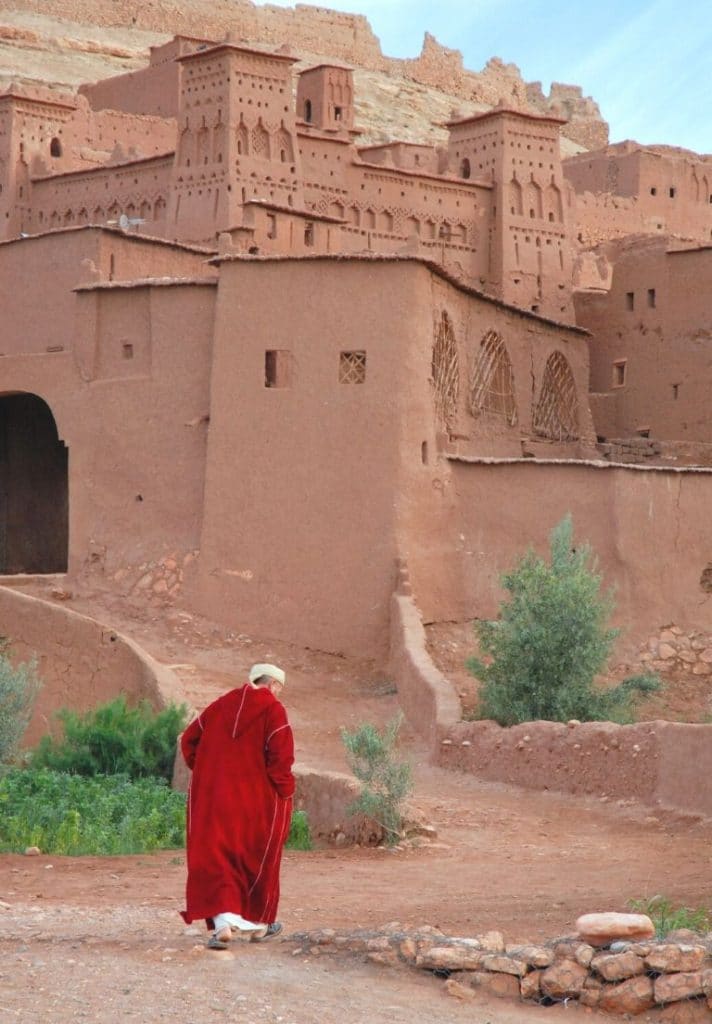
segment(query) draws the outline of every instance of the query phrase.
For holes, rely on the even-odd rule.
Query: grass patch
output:
[[[285,848],[289,850],[302,851],[309,851],[313,849],[313,844],[306,812],[302,810],[294,810],[292,817],[289,835],[286,843]]]
[[[40,768],[10,768],[0,776],[0,852],[22,852],[27,846],[36,846],[45,854],[77,856],[82,855],[106,856],[145,853],[165,849],[182,849],[184,845],[186,796],[169,788],[163,780],[146,778],[131,781],[126,775],[98,776],[91,778]],[[305,811],[294,811],[286,848],[299,851],[312,850],[312,840]]]
[[[654,924],[657,937],[663,938],[673,931],[680,929],[687,929],[700,934],[708,932],[712,927],[712,919],[709,911],[704,908],[691,908],[684,906],[677,906],[663,896],[657,895],[648,899],[629,900],[629,904],[632,910],[638,913],[646,914]]]
[[[89,778],[43,769],[11,769],[0,778],[0,852],[21,852],[28,846],[36,846],[44,853],[62,855],[121,855],[184,847],[186,795],[172,790],[162,780],[150,779],[130,780],[126,775],[100,776]]]

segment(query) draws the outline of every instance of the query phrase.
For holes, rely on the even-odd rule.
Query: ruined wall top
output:
[[[427,32],[418,58],[391,58],[384,55],[379,41],[365,16],[298,4],[292,8],[257,6],[249,0],[157,0],[149,5],[130,0],[53,0],[52,17],[100,27],[126,27],[184,37],[186,50],[203,38],[221,39],[229,32],[239,41],[281,46],[287,38],[295,51],[343,60],[363,69],[398,74],[428,86],[474,102],[493,106],[503,100],[509,105],[551,114],[563,113],[569,122],[563,134],[586,148],[599,148],[608,142],[608,129],[594,100],[582,96],[580,87],[555,84],[547,98],[538,83],[525,83],[517,66],[493,56],[479,73],[465,69],[461,52],[443,46]],[[46,0],[0,0],[0,10],[23,10],[46,15]],[[170,56],[159,47],[152,57],[152,62],[160,62]]]

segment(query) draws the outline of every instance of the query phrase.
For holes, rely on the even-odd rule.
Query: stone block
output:
[[[699,971],[702,967],[707,952],[705,947],[673,944],[661,944],[652,948],[650,952],[645,959],[645,964],[648,969],[659,973],[688,972]]]
[[[702,995],[704,990],[703,978],[701,972],[695,971],[659,975],[654,982],[654,994],[656,1002],[660,1004],[670,1003]]]
[[[627,980],[615,985],[607,986],[602,990],[598,1005],[599,1009],[609,1013],[637,1015],[653,1007],[655,1002],[652,980],[646,976],[639,976]]]
[[[481,950],[459,946],[436,946],[417,955],[415,963],[416,967],[427,970],[446,970],[450,971],[471,970],[478,970],[482,965],[483,959],[487,954]]]
[[[588,973],[587,969],[573,960],[567,959],[556,962],[550,967],[543,971],[540,981],[542,994],[555,999],[578,997],[584,986]]]
[[[533,970],[521,978],[520,983],[520,995],[522,999],[538,1000],[541,992],[540,986],[541,970]]]
[[[531,967],[538,968],[544,968],[550,966],[554,960],[554,955],[552,950],[546,947],[533,945],[513,945],[507,947],[507,953]]]
[[[591,963],[591,968],[607,981],[621,981],[644,973],[646,967],[641,957],[629,951],[617,954],[604,954],[594,957]]]
[[[482,966],[485,970],[497,973],[509,974],[521,978],[527,973],[528,967],[523,961],[512,958],[504,954],[492,954],[484,956]]]

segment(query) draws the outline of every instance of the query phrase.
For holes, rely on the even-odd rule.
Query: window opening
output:
[[[647,290],[647,304],[649,308],[656,308],[656,292],[654,288],[652,288]]]
[[[304,120],[308,123],[312,121],[312,104],[311,100],[307,99],[304,105]]]
[[[292,386],[293,378],[293,364],[292,353],[288,350],[265,350],[265,363],[264,384],[265,388],[288,388]]]
[[[344,384],[360,384],[365,382],[366,376],[366,351],[343,351],[340,353],[339,368],[339,383]]]
[[[627,292],[625,297],[626,307],[628,311],[634,311],[634,292]]]
[[[62,156],[62,147],[61,142],[58,137],[53,137],[50,143],[50,155],[54,158],[58,158]]]
[[[304,229],[304,242],[305,246],[310,247],[314,246],[314,224],[311,222],[307,222]]]
[[[483,336],[477,361],[474,367],[470,383],[469,400],[469,408],[472,415],[478,417],[485,412],[502,418],[510,425],[515,425],[518,419],[514,388],[514,376],[510,358],[501,336],[491,329]]]
[[[569,363],[561,352],[553,352],[548,359],[544,372],[540,395],[534,411],[533,420],[533,429],[535,434],[557,441],[572,441],[578,439],[578,403],[574,378]]]
[[[627,360],[618,360],[613,362],[612,371],[612,386],[616,388],[625,386],[626,382],[627,366]]]
[[[431,367],[431,375],[434,388],[434,395],[436,411],[442,420],[447,424],[453,419],[456,412],[459,393],[459,363],[456,339],[451,319],[447,311],[442,311],[440,319],[436,324]]]
[[[123,358],[128,359],[132,359],[134,355],[134,348],[132,343],[122,343],[122,350]]]

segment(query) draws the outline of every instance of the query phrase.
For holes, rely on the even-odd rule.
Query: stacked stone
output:
[[[157,560],[142,563],[136,566],[125,566],[113,573],[113,580],[124,587],[127,594],[144,595],[154,604],[171,602],[180,596],[185,573],[199,554],[196,550],[184,554],[175,552]]]
[[[615,462],[638,464],[656,459],[662,454],[662,444],[656,440],[638,437],[624,439],[613,439],[597,444],[598,449],[605,458]]]
[[[682,670],[693,675],[706,676],[712,674],[712,635],[698,632],[685,633],[681,628],[675,625],[671,625],[662,629],[658,636],[651,636],[648,641],[641,646],[640,661],[644,666],[665,673]]]
[[[295,953],[321,956],[340,952],[359,953],[373,963],[390,966],[402,965],[432,972],[444,980],[449,995],[466,1001],[480,994],[547,1004],[577,1000],[581,1005],[614,1014],[635,1014],[665,1006],[671,1014],[678,1009],[706,1018],[712,1008],[712,934],[703,940],[690,934],[690,941],[618,940],[604,941],[601,935],[589,935],[590,942],[578,934],[542,944],[507,945],[502,934],[494,931],[471,938],[451,938],[429,925],[410,931],[396,921],[377,931],[341,932],[326,928],[289,937],[299,945]],[[641,915],[615,915],[618,920]],[[606,919],[614,915],[588,915]]]

